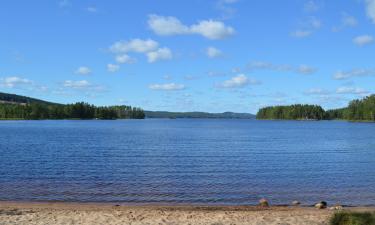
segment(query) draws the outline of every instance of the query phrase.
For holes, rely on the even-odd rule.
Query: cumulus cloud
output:
[[[359,46],[364,46],[370,44],[374,42],[374,38],[372,36],[368,35],[360,35],[362,36],[358,36],[353,39],[354,44],[355,44]]]
[[[215,20],[203,20],[197,23],[190,26],[183,24],[180,20],[175,17],[167,16],[163,16],[152,14],[154,15],[149,15],[148,24],[151,30],[155,33],[162,36],[179,35],[194,34],[198,34],[203,36],[209,39],[217,40],[226,38],[233,35],[235,32],[234,28],[226,25],[223,22]]]
[[[149,52],[147,54],[148,61],[149,63],[153,63],[162,60],[169,60],[173,58],[173,55],[170,49],[168,48],[160,48],[155,51]]]
[[[352,94],[361,95],[365,95],[369,93],[368,91],[361,88],[351,87],[339,87],[336,91],[337,94]]]
[[[224,88],[229,89],[238,88],[242,88],[251,84],[253,85],[258,84],[260,84],[260,82],[252,78],[248,78],[247,76],[243,74],[238,74],[240,75],[235,76],[228,80],[224,81],[216,86],[219,88]]]
[[[146,53],[152,51],[153,51],[158,48],[159,44],[155,41],[151,39],[141,40],[143,39],[132,39],[128,41],[120,41],[116,42],[111,46],[110,47],[110,51],[114,53],[126,53],[131,52],[142,53]]]
[[[93,84],[86,80],[76,80],[78,81],[70,80],[66,80],[62,83],[62,87],[64,88],[76,90],[89,92],[90,91],[104,91],[105,89],[105,87],[101,85],[97,85]]]
[[[153,90],[159,90],[172,91],[181,90],[185,89],[185,85],[181,84],[171,83],[168,83],[164,84],[153,84],[149,85],[149,88]]]
[[[375,22],[375,0],[365,0],[366,6],[366,10],[367,16],[371,19],[374,24]]]
[[[222,51],[214,47],[208,47],[206,50],[206,55],[210,58],[217,58],[223,55]]]
[[[17,76],[10,76],[8,77],[0,78],[0,87],[7,88],[14,88],[27,90],[32,91],[47,91],[48,89],[48,87],[41,85],[37,84],[33,81],[26,78],[24,78]]]
[[[302,74],[312,74],[316,72],[318,70],[315,68],[313,68],[306,65],[300,65],[300,66],[296,68],[296,72]]]
[[[136,62],[136,59],[133,58],[126,54],[121,54],[123,55],[117,55],[115,58],[116,62],[120,64],[132,64]]]
[[[152,63],[163,60],[168,60],[173,58],[172,52],[169,48],[163,47],[159,47],[159,43],[151,39],[144,40],[140,39],[132,39],[128,41],[119,41],[110,46],[109,50],[113,53],[118,54],[115,58],[116,62],[122,64],[126,63],[130,64],[136,62],[136,60],[128,55],[130,52],[146,54],[145,55],[147,58],[149,63]]]
[[[31,80],[24,78],[23,78],[16,76],[9,76],[11,77],[0,78],[0,85],[1,87],[12,88],[17,87],[23,85],[29,85],[33,83]]]
[[[148,24],[151,29],[157,34],[162,36],[177,35],[184,34],[188,34],[191,32],[189,27],[183,24],[182,23],[181,21],[174,17],[169,16],[149,15]]]
[[[300,74],[304,74],[306,75],[315,73],[317,70],[316,68],[306,65],[294,66],[285,64],[283,65],[277,65],[269,62],[257,61],[252,61],[254,62],[250,62],[247,66],[247,69],[252,70],[269,70],[283,72],[292,72]]]
[[[66,87],[77,89],[84,88],[91,86],[91,84],[86,80],[74,81],[70,80],[66,80],[65,82],[64,80],[63,86]]]
[[[91,71],[88,67],[84,66],[80,66],[82,67],[77,68],[75,72],[77,74],[84,75],[88,75],[92,72]]]
[[[120,68],[120,66],[115,64],[107,64],[107,71],[110,72],[117,72]]]
[[[352,69],[354,70],[346,71],[340,71],[336,72],[333,76],[333,78],[337,80],[341,80],[348,79],[354,77],[359,77],[375,75],[375,70],[373,69]]]
[[[312,88],[304,92],[307,95],[317,95],[319,96],[326,95],[330,94],[330,92],[324,89],[320,88]]]
[[[227,37],[232,36],[235,32],[235,31],[232,27],[226,26],[223,22],[211,20],[204,20],[206,21],[201,21],[197,24],[191,26],[191,32],[199,34],[209,39],[223,39]]]

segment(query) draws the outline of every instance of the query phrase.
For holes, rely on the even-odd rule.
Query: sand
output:
[[[328,224],[329,218],[335,211],[327,209],[320,210],[310,207],[272,207],[265,209],[257,207],[245,206],[236,207],[224,206],[217,207],[211,206],[121,206],[110,204],[87,204],[65,203],[31,203],[9,202],[0,202],[0,225],[17,224],[17,225],[50,224],[98,224],[102,225],[121,224],[167,224],[171,225],[178,224],[208,224],[212,225],[227,224],[282,225],[317,225]],[[352,208],[348,210],[371,211],[375,211],[375,208]]]

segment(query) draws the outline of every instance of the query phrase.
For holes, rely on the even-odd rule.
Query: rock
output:
[[[320,209],[325,209],[327,206],[327,202],[323,201],[320,202],[316,204],[315,203],[315,208]]]
[[[267,199],[263,198],[259,200],[259,206],[264,207],[269,207],[269,203]]]
[[[298,201],[293,201],[292,204],[294,206],[299,206],[301,203]]]
[[[328,208],[331,210],[339,210],[337,211],[342,210],[343,210],[343,206],[342,206],[338,204],[335,205],[335,206]]]

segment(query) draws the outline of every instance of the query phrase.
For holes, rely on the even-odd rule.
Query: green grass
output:
[[[334,214],[330,221],[330,225],[375,225],[375,215],[374,213],[370,213],[348,212],[339,212]]]

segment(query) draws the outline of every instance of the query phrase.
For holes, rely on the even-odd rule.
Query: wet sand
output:
[[[143,206],[122,206],[111,204],[92,204],[70,203],[46,203],[0,202],[0,225],[17,224],[106,224],[198,224],[229,224],[284,225],[295,225],[300,224],[309,225],[328,224],[329,218],[335,211],[327,209],[319,210],[312,207],[292,207],[280,206],[265,208],[250,206]],[[375,211],[375,208],[355,207],[351,208],[345,208],[345,210],[358,211]]]

